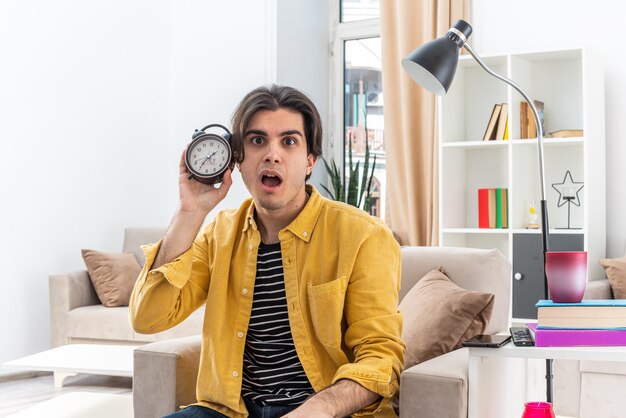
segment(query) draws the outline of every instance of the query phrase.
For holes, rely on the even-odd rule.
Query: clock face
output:
[[[219,136],[210,134],[200,136],[190,144],[189,148],[186,155],[186,163],[191,173],[200,178],[205,178],[216,177],[225,171],[229,164],[231,159],[231,152],[230,147],[226,140]]]

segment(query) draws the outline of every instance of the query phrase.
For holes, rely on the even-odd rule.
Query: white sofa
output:
[[[96,295],[87,270],[51,275],[49,279],[51,322],[51,343],[53,347],[70,343],[93,343],[138,344],[173,338],[200,334],[202,327],[204,308],[200,308],[182,323],[172,329],[156,334],[146,335],[137,333],[131,328],[128,317],[128,307],[104,307]],[[140,245],[156,242],[165,235],[165,228],[126,228],[121,252],[132,252],[141,266],[145,261]]]

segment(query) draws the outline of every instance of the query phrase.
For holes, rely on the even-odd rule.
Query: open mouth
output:
[[[279,187],[282,182],[282,180],[278,175],[270,173],[266,173],[261,176],[261,183],[267,188],[273,189],[274,188]]]

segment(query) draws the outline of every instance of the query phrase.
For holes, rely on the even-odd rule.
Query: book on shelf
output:
[[[593,346],[626,346],[626,329],[545,329],[537,328],[537,323],[528,323],[527,325],[533,337],[536,347],[560,347]]]
[[[508,190],[505,188],[482,188],[478,190],[478,224],[479,228],[508,228]]]
[[[562,328],[585,329],[613,329],[622,328],[626,329],[626,299],[604,299],[600,300],[584,300],[578,303],[556,303],[550,300],[540,300],[536,305],[538,310],[537,318],[538,328]]]
[[[489,228],[489,208],[488,203],[489,197],[489,193],[488,189],[478,189],[478,228]]]
[[[484,141],[494,140],[495,138],[496,131],[501,109],[501,104],[495,104],[492,110],[492,112],[487,125],[483,138]]]
[[[508,192],[506,188],[496,188],[496,228],[508,228],[508,220],[507,207],[508,203],[507,200],[507,196]]]
[[[519,138],[524,139],[528,138],[528,115],[529,107],[527,101],[520,101],[520,134]]]
[[[534,116],[532,110],[529,105],[526,101],[520,101],[520,138],[523,139],[536,138],[536,125]],[[537,110],[541,126],[543,127],[544,121],[544,104],[542,101],[532,100]]]
[[[496,228],[496,196],[495,189],[491,188],[482,188],[478,190],[478,224],[479,228]]]
[[[537,100],[533,100],[533,102],[537,110],[539,117],[539,123],[543,132],[545,132],[544,127],[544,102]],[[532,118],[532,110],[530,115],[533,122],[532,125],[532,129],[530,132],[530,138],[536,138],[536,129],[535,120],[533,116]]]
[[[564,138],[579,137],[583,137],[585,132],[581,129],[563,129],[565,130],[560,130],[549,133],[550,138]]]
[[[500,111],[497,122],[496,127],[496,132],[494,136],[494,140],[503,140],[505,132],[508,119],[508,103],[500,103]]]

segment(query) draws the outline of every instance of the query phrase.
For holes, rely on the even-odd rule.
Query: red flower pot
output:
[[[525,409],[523,414],[521,418],[556,418],[552,408],[552,404],[547,402],[526,402],[525,405]]]
[[[587,265],[587,252],[583,251],[577,251],[555,252],[550,251],[546,253],[546,274],[550,296],[552,300],[557,303],[577,303],[582,300],[586,287]]]

